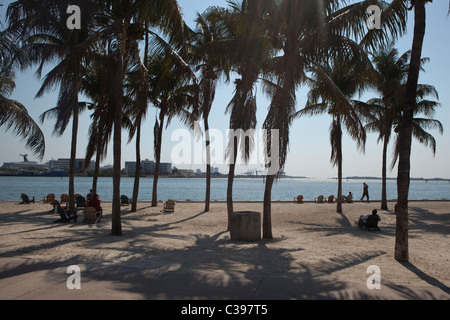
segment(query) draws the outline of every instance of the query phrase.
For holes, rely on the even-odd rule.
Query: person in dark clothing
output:
[[[368,188],[369,188],[368,186],[364,181],[363,186],[363,194],[361,198],[361,202],[364,198],[365,197],[367,197],[367,201],[369,201],[369,195]]]
[[[378,222],[382,220],[381,219],[377,212],[378,211],[373,209],[372,214],[368,214],[364,216],[360,216],[360,218],[358,224],[360,229],[365,229],[369,230],[373,229],[377,231],[381,231],[379,227],[378,226]]]

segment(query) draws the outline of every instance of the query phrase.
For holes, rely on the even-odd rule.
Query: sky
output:
[[[437,151],[434,157],[430,148],[413,141],[411,161],[411,177],[420,178],[450,178],[450,99],[450,64],[448,60],[450,49],[450,19],[447,15],[449,5],[447,0],[439,0],[427,5],[427,27],[424,44],[423,56],[432,59],[425,66],[425,72],[420,75],[419,83],[429,84],[436,87],[441,105],[434,117],[442,122],[445,134],[440,135],[437,130],[431,131],[437,142]],[[289,151],[285,169],[286,174],[293,176],[303,176],[321,179],[337,177],[337,168],[330,163],[331,152],[329,138],[329,129],[332,119],[327,115],[299,118],[292,123]],[[174,166],[184,169],[200,169],[205,171],[205,166],[198,154],[202,149],[201,141],[197,142],[194,137],[186,136],[187,128],[176,119],[166,129],[163,138],[162,162],[172,162]],[[367,139],[365,152],[361,153],[356,147],[356,143],[344,133],[343,150],[343,176],[364,176],[381,177],[382,144],[377,144],[377,134],[370,133]],[[233,84],[221,81],[217,87],[216,95],[209,122],[214,134],[213,166],[218,167],[221,173],[228,172],[223,156],[221,145],[225,145],[229,116],[224,112],[234,92]],[[37,121],[42,113],[56,105],[57,91],[52,92],[39,99],[34,99],[41,83],[34,73],[35,68],[22,72],[16,71],[16,88],[11,98],[19,101],[26,106],[30,115]],[[54,121],[46,120],[45,124],[39,124],[46,138],[46,152],[42,162],[60,158],[68,158],[70,154],[71,125],[63,136],[53,136]],[[20,154],[28,153],[30,161],[36,161],[21,139],[8,132],[4,128],[0,128],[0,166],[4,162],[22,161]],[[185,19],[189,26],[194,27],[196,14],[202,12],[210,6],[227,6],[226,0],[179,0]],[[153,128],[157,111],[152,106],[143,126],[141,146],[141,158],[153,160]],[[78,132],[77,157],[84,158],[88,137],[87,133],[90,124],[89,111],[81,115]],[[413,34],[413,13],[409,12],[407,33],[395,44],[401,54],[411,49]],[[258,87],[257,101],[258,109],[257,117],[258,121],[257,128],[261,129],[270,102]],[[127,144],[128,135],[123,132],[122,165],[127,161],[135,161],[135,140]],[[262,170],[262,158],[256,154],[248,167],[242,165],[238,167],[237,173],[243,173],[249,170]],[[297,91],[297,111],[305,106],[308,90],[306,86]],[[101,166],[113,164],[112,141],[109,147],[110,152]],[[11,1],[1,0],[0,14],[3,21],[5,14],[5,8]],[[373,92],[367,92],[358,99],[365,101],[376,96]],[[192,150],[190,160],[181,163],[181,156],[189,155],[187,150]],[[395,168],[387,173],[389,177],[396,177],[397,173]],[[390,145],[388,163],[391,161],[392,145]],[[256,149],[261,151],[262,143],[256,143]],[[183,139],[179,138],[180,134],[184,134]],[[185,153],[177,152],[182,148]]]

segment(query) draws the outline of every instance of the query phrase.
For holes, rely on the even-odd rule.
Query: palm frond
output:
[[[6,126],[6,131],[10,130],[17,136],[21,137],[26,143],[26,147],[29,149],[41,160],[43,159],[45,152],[45,139],[43,133],[36,122],[32,119],[23,105],[17,101],[8,99],[0,95],[0,126]]]

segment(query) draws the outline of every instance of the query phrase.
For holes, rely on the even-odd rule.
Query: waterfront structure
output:
[[[143,174],[153,174],[155,173],[156,163],[153,161],[147,159],[142,161],[141,162],[141,169]],[[125,172],[127,176],[133,175],[136,170],[136,162],[134,161],[129,161],[125,162]],[[162,162],[161,164],[160,162],[159,174],[171,174],[172,172],[172,163],[166,163]]]

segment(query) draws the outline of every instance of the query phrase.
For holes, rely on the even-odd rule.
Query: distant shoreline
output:
[[[0,173],[0,177],[68,177],[68,175],[61,175],[39,174],[10,174]],[[283,176],[279,179],[303,179],[320,180],[324,179],[331,180],[337,180],[337,177],[325,178],[320,178],[300,176]],[[352,180],[382,180],[382,177],[375,177],[353,176],[348,177],[343,177],[342,179],[343,181]],[[160,175],[159,178],[172,178],[193,179],[206,178],[206,175],[190,176],[176,176]],[[450,178],[422,178],[410,178],[411,181],[435,181],[450,182]],[[237,175],[233,178],[244,179],[259,179],[266,177],[263,175]],[[218,175],[212,175],[211,178],[214,179],[227,179],[229,175],[223,174]],[[93,178],[89,175],[77,175],[74,177],[80,177]],[[394,177],[389,177],[385,179],[391,181],[395,181],[398,179]],[[98,178],[112,178],[112,176],[107,175],[103,175]],[[122,175],[121,178],[135,178],[132,176]],[[141,176],[141,178],[153,178],[153,174],[148,176]]]

